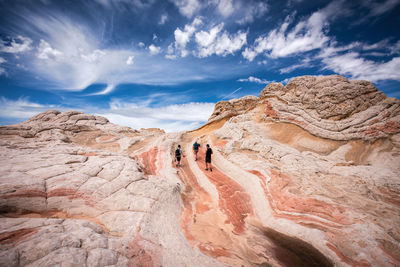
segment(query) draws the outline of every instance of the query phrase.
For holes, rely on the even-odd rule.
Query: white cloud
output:
[[[237,80],[240,82],[250,82],[262,84],[267,84],[275,81],[271,81],[263,79],[258,78],[256,77],[250,76],[247,78],[242,78]]]
[[[173,132],[193,129],[200,126],[206,121],[212,113],[214,108],[215,103],[196,103],[192,102],[178,105],[169,105],[161,107],[150,107],[147,102],[143,105],[137,102],[132,103],[122,102],[118,100],[115,100],[110,103],[110,109],[98,112],[97,113],[108,118],[111,122],[137,129],[144,128],[150,128],[154,127],[163,129],[169,132]]]
[[[231,15],[235,10],[235,9],[233,6],[232,0],[219,0],[215,1],[217,5],[218,9],[218,10],[223,17],[227,17]]]
[[[138,45],[140,47],[144,47],[145,45],[143,42],[139,42]]]
[[[264,2],[259,2],[255,4],[247,4],[247,3],[241,6],[239,10],[240,12],[240,19],[237,20],[237,23],[242,24],[248,23],[252,23],[256,17],[257,18],[258,18],[264,15],[268,10],[268,5]]]
[[[28,51],[32,49],[31,44],[32,44],[32,40],[30,38],[21,36],[22,35],[19,35],[15,38],[10,38],[12,39],[8,42],[4,41],[5,40],[0,40],[0,52],[11,53],[22,53]]]
[[[153,55],[159,54],[161,52],[161,48],[152,44],[149,46],[149,48],[150,54]]]
[[[106,95],[110,93],[115,89],[115,85],[114,84],[111,84],[107,85],[105,89],[102,91],[95,93],[89,95]]]
[[[400,81],[400,72],[398,71],[400,68],[400,57],[396,57],[387,62],[376,62],[362,58],[357,52],[351,52],[340,55],[335,55],[323,58],[322,60],[325,65],[325,68],[333,71],[342,75],[348,75],[355,79],[361,79],[370,81],[375,82],[380,80],[384,80],[388,79]]]
[[[38,58],[43,59],[51,59],[49,58],[56,59],[64,54],[63,53],[57,50],[52,48],[49,43],[48,44],[45,40],[41,39],[40,42],[38,49],[37,56]]]
[[[221,34],[224,24],[222,23],[212,28],[211,28],[209,32],[201,31],[195,34],[195,39],[198,46],[198,57],[207,57],[214,54],[224,56],[228,54],[232,54],[243,47],[246,43],[246,38],[247,34],[240,31],[233,35],[229,35],[226,31]]]
[[[52,107],[46,106],[42,105],[32,102],[27,98],[20,98],[17,100],[11,100],[4,97],[0,97],[0,106],[2,107],[0,110],[0,117],[4,118],[17,119],[21,120],[22,119],[27,119],[37,114]]]
[[[2,75],[6,75],[7,74],[5,69],[1,67],[0,68],[0,77]],[[0,64],[7,62],[4,58],[0,57]]]
[[[134,56],[129,56],[126,61],[126,64],[129,65],[133,65],[134,63]]]
[[[287,17],[280,27],[269,32],[267,36],[263,37],[263,36],[258,37],[251,48],[247,48],[242,54],[247,60],[252,61],[258,55],[264,53],[268,56],[273,58],[286,57],[295,54],[323,48],[327,46],[330,40],[330,39],[325,33],[325,29],[328,25],[328,21],[333,18],[340,8],[340,2],[333,2],[325,8],[313,13],[310,17],[297,23],[298,24],[290,29],[289,28],[292,24],[293,18],[290,16]]]
[[[2,67],[0,67],[0,76],[3,75],[7,75],[7,74],[6,70]],[[7,62],[7,60],[1,57],[0,58],[0,64]]]
[[[103,58],[106,54],[107,53],[101,50],[97,49],[92,52],[88,54],[82,54],[80,55],[83,60],[89,63],[99,63],[102,57]]]
[[[194,129],[200,126],[207,121],[209,117],[212,113],[214,108],[215,103],[200,103],[192,102],[176,105],[168,105],[160,107],[154,107],[148,106],[152,101],[134,102],[125,102],[118,100],[113,100],[107,109],[99,109],[88,106],[78,107],[73,107],[72,109],[81,111],[86,113],[99,115],[107,118],[113,123],[124,126],[128,126],[135,129],[146,128],[160,128],[169,132],[173,132]],[[11,100],[0,96],[0,117],[8,119],[11,121],[19,121],[26,120],[39,113],[49,109],[57,109],[61,111],[70,110],[62,107],[50,106],[43,105],[29,101],[27,98],[21,98],[17,100]]]
[[[171,55],[167,54],[166,56],[165,54],[165,58],[172,60],[178,59],[177,58],[177,56],[175,55]]]
[[[194,14],[201,9],[201,5],[199,1],[197,0],[171,0],[178,8],[181,14],[189,18],[193,17]]]
[[[231,17],[235,18],[236,23],[241,24],[249,23],[253,22],[255,18],[258,18],[265,14],[268,10],[268,5],[263,1],[244,1],[222,0],[209,0],[208,4],[215,7],[219,14],[221,14],[223,18]]]
[[[159,24],[161,25],[165,24],[168,19],[168,18],[167,14],[163,14],[160,19]]]
[[[131,5],[135,7],[136,8],[147,8],[151,6],[155,1],[156,0],[145,0],[147,1],[139,0],[94,0],[97,2],[108,8],[121,9],[125,10],[126,9],[126,5]]]
[[[259,53],[254,50],[255,49],[251,49],[247,47],[246,47],[244,51],[242,52],[242,56],[249,61],[252,62],[254,59]]]
[[[385,2],[379,1],[362,1],[362,4],[367,7],[370,8],[370,14],[368,14],[368,17],[372,17],[379,16],[394,9],[400,2],[399,0],[386,0]]]
[[[254,48],[243,54],[250,61],[254,58],[253,54],[260,54],[266,52],[268,56],[275,58],[288,56],[294,54],[308,51],[324,47],[324,46],[330,40],[322,31],[325,19],[320,13],[316,12],[306,21],[300,21],[290,32],[287,27],[291,24],[290,17],[287,17],[285,21],[279,29],[274,29],[265,37],[258,37],[254,44]],[[251,54],[251,57],[247,56]]]
[[[164,58],[151,55],[149,48],[141,49],[137,45],[124,48],[114,46],[110,49],[104,48],[103,36],[91,28],[70,19],[59,13],[55,14],[41,13],[25,13],[18,22],[21,27],[30,32],[32,39],[43,40],[36,45],[41,49],[36,49],[24,57],[23,65],[25,70],[38,79],[23,81],[34,86],[42,88],[52,88],[60,90],[80,91],[94,83],[107,85],[114,84],[129,83],[155,85],[174,85],[190,81],[195,81],[236,76],[240,72],[240,66],[233,70],[227,67],[228,63],[211,62],[205,67],[199,66],[195,60],[169,60],[192,53],[186,46],[191,41],[191,48],[196,45],[194,41],[194,34],[201,23],[201,19],[197,18],[180,30],[182,35],[176,34],[176,41],[170,45]],[[225,54],[235,50],[234,45],[220,48],[219,53]],[[128,59],[134,56],[134,64],[130,65]],[[154,45],[153,53],[159,49]],[[160,53],[165,49],[160,47]],[[15,70],[23,71],[19,67]]]
[[[281,68],[280,71],[281,74],[285,73],[289,73],[296,69],[303,68],[309,68],[313,66],[310,59],[309,58],[305,58],[301,63],[297,64],[293,64],[285,68]]]
[[[191,24],[189,24],[185,25],[184,29],[182,31],[179,27],[174,31],[175,43],[175,50],[180,53],[181,57],[185,57],[188,55],[188,51],[186,50],[186,46],[190,39],[193,35],[196,30],[197,27],[202,24],[202,20],[199,18],[195,18]]]
[[[400,40],[392,46],[391,45],[390,50],[391,54],[400,54]]]
[[[153,35],[153,39],[152,37],[153,41],[158,39],[158,37],[154,32]]]

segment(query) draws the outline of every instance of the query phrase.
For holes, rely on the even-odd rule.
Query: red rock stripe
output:
[[[216,187],[219,193],[219,205],[222,211],[226,214],[228,218],[228,222],[234,226],[234,233],[239,234],[243,233],[245,229],[245,218],[250,215],[254,214],[250,196],[245,191],[239,184],[223,173],[218,169],[214,167],[213,172],[205,171],[205,166],[204,155],[199,158],[197,162],[199,167],[207,177]],[[199,152],[200,155],[205,154],[201,149]]]

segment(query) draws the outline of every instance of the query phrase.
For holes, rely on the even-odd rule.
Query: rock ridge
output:
[[[335,75],[323,77],[302,76],[294,79],[287,84],[271,83],[262,90],[259,97],[251,96],[217,103],[213,114],[203,127],[189,132],[167,133],[159,129],[145,129],[135,130],[110,123],[106,118],[74,111],[62,112],[51,110],[41,113],[22,123],[0,127],[0,261],[0,266],[301,266],[400,266],[400,164],[399,100],[386,97],[369,82],[348,80],[340,76]],[[213,172],[205,169],[205,144],[211,144]],[[181,167],[174,160],[174,151],[179,143],[184,151]],[[201,145],[197,160],[191,150],[196,139]]]
[[[316,136],[336,140],[346,140],[359,139],[372,141],[380,138],[389,137],[400,132],[400,100],[393,98],[388,98],[371,83],[367,81],[351,81],[339,75],[317,77],[311,76],[303,76],[292,79],[286,86],[279,83],[271,83],[262,90],[259,98],[247,97],[235,100],[236,106],[226,101],[217,103],[209,122],[242,114],[256,106],[264,106],[262,117],[264,121],[284,122],[294,124],[306,130]]]

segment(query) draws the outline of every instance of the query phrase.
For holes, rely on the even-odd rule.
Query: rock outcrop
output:
[[[158,129],[142,129],[138,131],[112,124],[106,118],[74,112],[47,111],[17,125],[0,126],[0,266],[52,266],[60,264],[75,266],[400,266],[400,100],[386,97],[367,81],[350,81],[340,76],[313,77],[303,76],[294,79],[285,86],[278,83],[268,84],[259,97],[251,96],[217,103],[213,114],[204,126],[191,132],[167,134]],[[204,150],[206,142],[213,148],[213,172],[205,171]],[[173,151],[179,143],[185,152],[181,168],[174,165]],[[202,144],[197,162],[191,152],[191,145],[196,138]]]

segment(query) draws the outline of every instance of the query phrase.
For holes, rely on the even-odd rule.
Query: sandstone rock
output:
[[[227,101],[222,101],[217,103],[212,114],[209,119],[209,122],[211,122],[219,120],[228,117],[228,118],[234,116],[241,114],[255,106],[258,100],[258,98],[254,96],[248,96],[238,99],[234,99]]]
[[[258,97],[253,96],[217,103],[214,112],[205,126],[191,132],[166,134],[158,129],[134,130],[112,124],[105,118],[73,111],[63,113],[53,110],[39,114],[20,124],[0,127],[0,266],[303,266],[400,266],[400,164],[399,100],[386,97],[369,82],[348,80],[340,76],[334,75],[323,77],[302,76],[294,79],[285,86],[275,83],[267,85]],[[208,142],[213,148],[213,172],[205,171],[204,146]],[[180,168],[173,163],[173,151],[179,142],[186,153]],[[190,150],[196,138],[202,145],[197,162]]]

